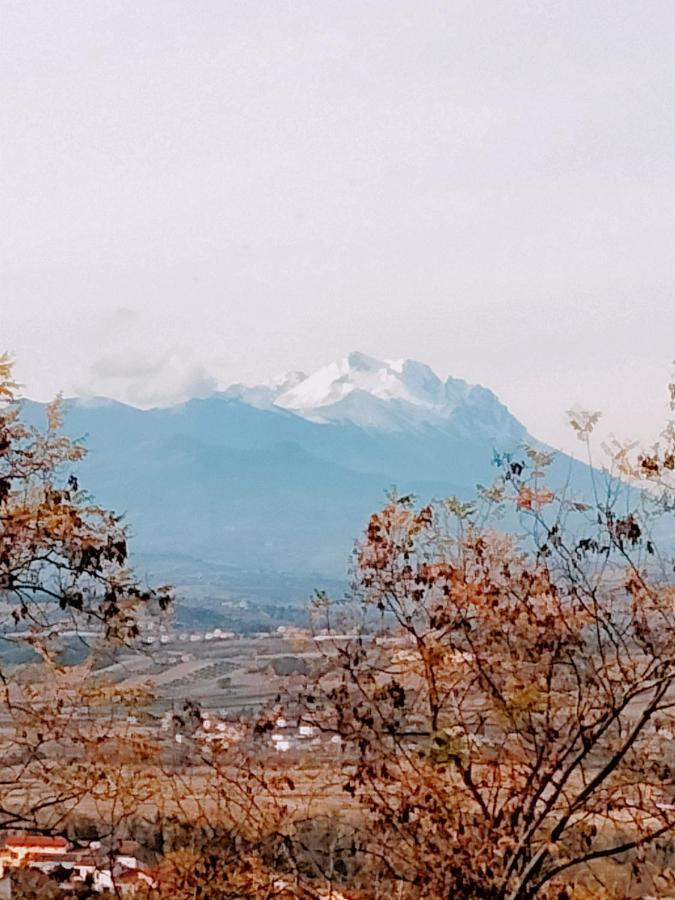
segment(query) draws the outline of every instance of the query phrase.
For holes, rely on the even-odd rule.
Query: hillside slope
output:
[[[125,514],[139,560],[157,575],[158,559],[170,571],[172,558],[181,559],[180,570],[193,567],[193,581],[217,566],[236,573],[240,593],[255,592],[277,572],[292,578],[285,596],[346,576],[352,544],[391,486],[426,498],[450,495],[471,496],[477,483],[491,481],[493,448],[512,449],[531,439],[524,428],[489,390],[452,379],[443,383],[424,365],[412,362],[384,363],[353,353],[347,359],[307,376],[295,372],[271,385],[248,388],[238,385],[224,392],[174,408],[141,410],[108,400],[67,401],[66,431],[74,437],[84,437],[89,452],[80,469],[81,481],[101,503]],[[42,416],[40,405],[26,402],[23,416],[34,420]],[[558,463],[560,479],[567,477],[570,462],[564,458]],[[571,464],[579,478],[585,468]]]

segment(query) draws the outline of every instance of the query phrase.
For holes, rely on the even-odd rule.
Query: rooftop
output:
[[[64,850],[68,848],[69,844],[65,838],[40,835],[19,834],[21,835],[10,835],[5,838],[4,847],[11,848],[21,849],[25,848],[29,849],[36,848],[50,848]]]

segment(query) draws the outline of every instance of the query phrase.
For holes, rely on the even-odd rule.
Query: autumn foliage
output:
[[[675,890],[674,826],[675,592],[672,551],[656,547],[657,513],[672,514],[673,431],[670,425],[651,454],[638,453],[630,466],[631,448],[615,448],[615,466],[634,481],[621,487],[610,474],[590,504],[545,486],[551,456],[532,449],[496,458],[500,476],[471,504],[452,499],[418,507],[410,497],[392,496],[383,510],[372,516],[357,556],[354,593],[361,615],[361,636],[346,644],[338,641],[307,693],[304,715],[319,726],[341,736],[344,748],[344,788],[362,811],[371,879],[411,897],[523,898],[587,893],[592,896],[672,896]],[[520,536],[500,534],[493,523],[514,508],[520,511]],[[634,485],[641,474],[661,489],[644,494]],[[586,443],[593,425],[577,428]]]
[[[151,591],[140,586],[127,565],[127,534],[119,517],[95,505],[79,485],[74,469],[85,449],[61,434],[61,407],[58,401],[48,407],[45,430],[23,425],[9,362],[4,356],[0,360],[0,617],[4,646],[29,649],[42,664],[25,667],[6,663],[1,670],[0,702],[3,796],[0,805],[0,829],[32,827],[45,832],[62,828],[69,813],[86,802],[94,808],[115,801],[119,817],[127,816],[151,791],[147,772],[130,782],[113,762],[109,742],[114,742],[117,753],[148,761],[148,741],[114,724],[116,709],[118,719],[143,699],[131,692],[123,696],[111,686],[97,683],[92,674],[96,648],[136,639],[145,617],[166,611],[171,599],[169,590]],[[63,645],[68,634],[86,649],[82,665],[66,667],[62,663]]]
[[[82,492],[73,469],[84,450],[61,435],[59,403],[49,407],[46,432],[21,425],[8,362],[0,367],[0,590],[5,637],[30,643],[43,659],[43,681],[26,684],[15,671],[4,673],[0,711],[11,726],[2,732],[6,794],[0,805],[0,826],[57,830],[86,799],[114,831],[135,819],[178,822],[180,839],[171,844],[163,831],[162,877],[148,897],[456,898],[485,899],[675,896],[675,597],[673,535],[675,432],[671,423],[653,448],[613,445],[607,470],[580,497],[551,483],[552,456],[535,447],[495,454],[496,479],[469,502],[455,498],[425,503],[395,493],[371,519],[356,552],[352,594],[339,603],[319,594],[312,615],[323,636],[316,665],[307,676],[297,677],[258,719],[241,721],[241,741],[178,766],[168,764],[151,729],[120,729],[109,709],[144,709],[147,696],[123,697],[93,679],[90,660],[70,669],[58,664],[61,634],[89,629],[100,643],[134,642],[147,616],[163,613],[171,594],[142,589],[127,566],[126,532],[119,517],[98,507]],[[314,728],[335,752],[291,763],[264,755],[264,739],[280,714]],[[575,414],[571,423],[589,450],[597,414]],[[195,703],[184,714],[199,723],[201,712]]]

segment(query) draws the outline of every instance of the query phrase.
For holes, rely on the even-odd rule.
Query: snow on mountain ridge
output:
[[[342,360],[325,365],[310,374],[291,372],[254,387],[234,384],[225,392],[226,396],[259,408],[285,410],[316,423],[345,422],[365,428],[395,431],[454,422],[463,431],[469,421],[471,430],[493,433],[520,427],[491,391],[478,385],[471,385],[461,379],[449,378],[444,383],[427,364],[408,359],[379,360],[355,350]]]
[[[342,401],[354,391],[362,391],[378,399],[403,401],[431,410],[438,409],[445,405],[443,383],[427,365],[407,360],[380,361],[359,352],[352,352],[346,358],[322,367],[275,398],[275,405],[301,414],[316,411]]]

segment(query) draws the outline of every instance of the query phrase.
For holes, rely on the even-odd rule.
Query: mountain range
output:
[[[390,487],[425,498],[472,495],[478,482],[487,483],[495,476],[491,464],[494,450],[511,450],[534,439],[490,390],[452,377],[442,382],[427,365],[409,360],[381,361],[358,352],[309,374],[293,372],[258,386],[233,385],[224,391],[174,407],[143,410],[103,398],[67,401],[66,432],[84,440],[89,451],[79,470],[81,484],[102,504],[126,515],[139,567],[153,578],[180,582],[187,597],[206,602],[212,595],[271,603],[304,601],[313,587],[336,586],[346,579],[353,544],[366,526],[369,514],[381,506]],[[39,404],[25,402],[23,417],[34,420],[42,415]],[[581,474],[583,467],[563,457],[557,464],[562,477],[572,467]]]

